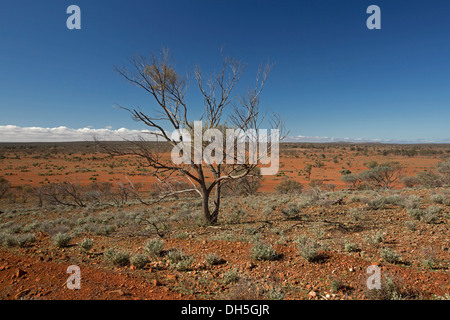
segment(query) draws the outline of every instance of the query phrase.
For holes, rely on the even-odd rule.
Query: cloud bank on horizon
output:
[[[93,141],[95,137],[102,140],[113,141],[121,141],[125,139],[130,140],[134,140],[141,136],[145,137],[149,136],[148,140],[155,140],[154,136],[150,134],[148,130],[132,130],[124,128],[117,129],[115,130],[109,127],[105,128],[97,129],[89,127],[75,129],[62,126],[52,128],[34,127],[23,127],[12,125],[0,125],[0,142],[62,142],[85,141]]]
[[[36,127],[23,127],[12,125],[0,125],[0,142],[63,142],[86,141],[93,141],[95,137],[102,140],[111,141],[136,140],[141,136],[151,141],[155,141],[155,136],[151,134],[149,130],[140,130],[123,128],[117,129],[113,129],[109,127],[98,129],[87,127],[77,129],[61,126],[52,128]],[[392,140],[374,139],[352,138],[341,138],[297,135],[299,136],[289,136],[282,142],[321,142],[325,143],[336,142],[351,142],[360,143],[367,142],[390,143],[449,143],[450,139],[446,139],[442,141],[422,140],[408,141]]]

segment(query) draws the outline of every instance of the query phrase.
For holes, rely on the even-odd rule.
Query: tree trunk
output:
[[[212,193],[205,188],[202,188],[202,208],[205,221],[209,224],[212,225],[216,224],[218,220],[218,218],[220,207],[221,187],[220,183],[215,186],[216,190],[214,204],[214,208],[212,212],[211,211],[209,207],[209,198],[211,194]]]
[[[212,215],[212,220],[213,224],[217,223],[218,219],[219,212],[220,208],[221,192],[221,183],[219,182],[216,186],[216,191],[214,203],[215,206]]]

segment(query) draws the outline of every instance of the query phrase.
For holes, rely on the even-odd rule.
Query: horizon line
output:
[[[130,129],[124,128],[114,129],[110,126],[98,129],[88,126],[76,129],[64,126],[54,127],[23,127],[15,125],[0,125],[0,143],[49,143],[72,142],[93,142],[95,136],[109,142],[133,140],[145,134],[151,133],[149,130],[141,129]],[[291,135],[280,141],[280,143],[303,143],[344,144],[446,144],[450,144],[450,138],[440,139],[418,139],[414,140],[396,139],[362,138],[349,138],[351,137],[340,138],[320,136]],[[147,141],[157,141],[153,137]]]

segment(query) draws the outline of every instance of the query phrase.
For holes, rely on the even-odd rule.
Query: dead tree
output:
[[[230,181],[237,180],[250,175],[258,164],[246,157],[242,158],[237,149],[238,142],[242,142],[242,137],[238,134],[232,138],[236,144],[229,148],[223,148],[220,155],[215,148],[211,155],[234,161],[221,162],[207,161],[196,162],[195,159],[198,154],[204,155],[210,141],[221,138],[213,136],[206,140],[187,151],[186,147],[199,133],[188,113],[190,109],[186,101],[188,76],[183,77],[174,69],[172,60],[168,50],[162,50],[161,55],[157,56],[153,54],[148,58],[142,55],[129,58],[129,66],[116,67],[116,71],[130,83],[146,91],[156,103],[157,111],[150,115],[137,108],[119,107],[128,111],[136,121],[143,123],[151,130],[147,133],[157,140],[169,143],[175,150],[179,150],[185,162],[175,163],[156,147],[151,147],[147,140],[142,137],[130,142],[133,147],[119,148],[95,140],[112,156],[132,155],[139,157],[141,166],[153,168],[153,174],[161,184],[165,184],[164,193],[156,200],[147,204],[172,196],[184,193],[194,193],[201,196],[203,215],[208,224],[216,224],[219,215],[222,186]],[[222,64],[219,72],[213,74],[206,79],[198,66],[194,69],[194,78],[204,104],[204,109],[201,119],[201,134],[207,135],[212,128],[224,133],[231,129],[237,132],[253,133],[258,130],[264,117],[259,110],[260,96],[271,67],[269,63],[258,70],[255,86],[244,95],[237,97],[234,92],[245,68],[242,63],[229,57],[222,56]],[[273,129],[278,129],[282,140],[285,134],[283,124],[279,117],[273,116],[269,121]],[[181,132],[176,139],[169,132]],[[188,184],[188,188],[179,188],[176,186]],[[267,154],[271,152],[272,142],[267,149]]]

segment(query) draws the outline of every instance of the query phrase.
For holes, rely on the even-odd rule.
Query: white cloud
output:
[[[102,140],[115,141],[120,141],[126,139],[134,140],[141,136],[145,137],[148,140],[155,140],[154,135],[149,134],[149,130],[134,130],[123,128],[114,131],[111,127],[96,129],[89,127],[75,129],[62,126],[52,128],[34,127],[21,127],[13,125],[0,125],[0,142],[59,142],[82,141],[92,141],[94,136]]]
[[[105,128],[97,129],[90,127],[75,129],[62,126],[52,128],[34,127],[23,127],[12,125],[0,125],[0,142],[60,142],[83,141],[92,141],[94,136],[101,140],[111,141],[134,140],[141,136],[148,140],[155,140],[155,136],[148,130],[134,130],[123,128],[114,130],[109,126]],[[402,140],[386,139],[378,139],[348,138],[350,137],[342,138],[311,136],[298,135],[296,136],[288,136],[282,142],[316,142],[320,143],[335,142],[361,142],[398,143],[449,143],[450,139],[445,139],[437,141],[423,139],[406,141]]]
[[[348,138],[350,137],[343,138],[312,136],[297,135],[299,136],[289,136],[284,139],[283,142],[299,142],[320,143],[343,142],[363,143],[366,142],[389,143],[397,144],[420,143],[435,143],[439,141],[431,140],[404,140],[386,139],[372,138],[374,139],[356,138]]]

